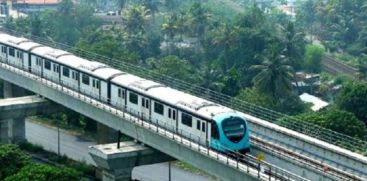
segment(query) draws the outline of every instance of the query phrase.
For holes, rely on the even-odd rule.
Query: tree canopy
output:
[[[79,176],[77,172],[73,169],[71,169],[63,167],[56,167],[47,165],[35,164],[29,164],[20,169],[17,173],[13,175],[6,178],[5,181],[48,181],[52,180],[59,181],[75,181],[79,180]]]
[[[350,112],[354,114],[357,118],[361,120],[367,125],[367,85],[364,83],[351,83],[344,85],[344,86],[342,90],[338,95],[336,99],[336,103],[340,109],[342,109]]]
[[[4,144],[0,144],[0,180],[2,180],[5,178],[18,172],[21,168],[30,163],[30,158],[21,151],[18,146],[14,145]]]

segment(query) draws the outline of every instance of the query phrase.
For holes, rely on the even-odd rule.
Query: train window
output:
[[[172,113],[172,119],[175,120],[176,120],[176,110],[173,110]]]
[[[187,126],[192,127],[192,116],[188,115],[189,114],[182,113],[181,116],[181,120],[182,124],[186,125]]]
[[[72,72],[72,79],[79,80],[78,73],[73,71]]]
[[[204,122],[202,122],[202,132],[206,132],[206,123]]]
[[[17,51],[17,58],[24,60],[23,59],[23,52],[19,51]]]
[[[70,76],[70,72],[68,68],[64,67],[63,68],[63,76],[68,77]]]
[[[122,91],[119,87],[118,90],[118,97],[120,97],[121,99],[122,95]]]
[[[88,85],[90,84],[90,80],[88,75],[82,74],[82,83]]]
[[[142,103],[142,107],[146,107],[145,108],[149,109],[149,103],[148,99],[144,98],[141,99]]]
[[[13,48],[9,48],[9,56],[15,57],[15,49]]]
[[[7,47],[2,46],[1,51],[2,49],[2,53],[6,54],[7,53],[6,48]]]
[[[98,80],[93,80],[97,83],[94,84],[96,84],[95,88],[99,89],[99,84],[102,83]]]
[[[158,102],[154,102],[154,112],[159,114],[164,115],[164,108],[163,104],[157,103]]]
[[[129,95],[129,101],[134,104],[138,104],[138,95],[134,93],[130,92]]]
[[[212,127],[211,136],[214,140],[215,139],[219,140],[220,138],[218,127],[216,123],[214,122],[212,122]]]
[[[201,128],[201,123],[198,119],[197,122],[197,130],[199,130],[200,132]]]
[[[42,59],[38,57],[36,57],[36,65],[41,66],[42,64]]]
[[[45,60],[44,65],[45,69],[51,70],[51,62],[47,60]]]
[[[168,117],[171,118],[171,108],[169,108],[168,111]]]
[[[59,65],[54,64],[53,67],[54,72],[60,73],[59,72]]]

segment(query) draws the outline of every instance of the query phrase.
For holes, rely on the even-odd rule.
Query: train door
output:
[[[140,112],[143,119],[145,120],[149,120],[150,118],[150,100],[147,98],[143,96],[141,96],[141,108]]]
[[[116,100],[112,100],[111,101],[111,102],[115,104],[115,106],[120,107],[118,108],[126,109],[126,92],[125,90],[121,88],[117,88],[117,96]],[[112,99],[115,97],[113,96],[112,96]]]
[[[199,138],[199,140],[198,140],[201,144],[205,144],[206,142],[207,136],[206,138],[207,126],[207,122],[199,119],[196,119],[196,127],[195,131],[197,135]]]
[[[24,55],[22,51],[18,50],[16,50],[16,58],[14,63],[17,67],[22,68],[23,68],[23,63]]]
[[[3,45],[0,45],[1,47],[0,57],[0,61],[5,62],[6,62],[7,56],[7,47]]]
[[[168,126],[169,130],[172,131],[177,132],[178,130],[178,124],[177,119],[178,121],[177,114],[177,109],[171,108],[169,106],[168,111],[168,119],[169,117]]]

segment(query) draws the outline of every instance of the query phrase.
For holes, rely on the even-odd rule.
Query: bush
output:
[[[19,172],[13,175],[6,178],[5,181],[29,181],[33,180],[42,181],[70,181],[79,180],[79,175],[77,171],[73,169],[62,167],[57,167],[45,165],[35,164],[29,164],[21,169]]]
[[[30,159],[27,155],[23,153],[17,145],[12,145],[7,144],[3,145],[0,145],[0,180],[2,180],[8,176],[15,174],[17,171],[26,165],[30,163]]]

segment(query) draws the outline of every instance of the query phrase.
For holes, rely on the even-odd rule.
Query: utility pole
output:
[[[169,176],[168,181],[171,181],[171,161],[168,162],[169,172]]]
[[[58,125],[57,123],[58,127],[57,125],[58,140],[58,161],[60,161],[60,120],[58,120]]]

